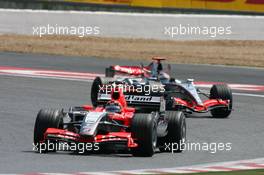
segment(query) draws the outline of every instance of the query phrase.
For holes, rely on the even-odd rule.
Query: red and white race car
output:
[[[145,110],[147,108],[153,109],[153,108],[157,107],[156,103],[159,103],[159,97],[163,97],[166,102],[166,110],[182,111],[186,114],[190,115],[194,113],[204,113],[211,112],[212,116],[218,118],[225,118],[229,116],[232,110],[233,103],[232,92],[230,88],[225,84],[217,84],[212,86],[210,93],[206,93],[196,87],[192,79],[184,80],[179,80],[171,77],[166,73],[171,71],[170,65],[165,73],[161,61],[165,60],[164,58],[154,57],[152,63],[148,66],[121,66],[117,65],[106,68],[106,77],[96,77],[92,85],[91,92],[91,100],[94,106],[101,104],[110,99],[110,95],[105,95],[105,91],[97,87],[99,87],[115,85],[126,87],[132,87],[132,91],[126,91],[124,93],[129,105],[135,107],[140,110],[141,109]],[[146,93],[135,91],[135,89],[152,89],[152,91]]]
[[[152,156],[157,148],[164,152],[165,143],[172,143],[177,144],[184,143],[186,139],[186,125],[184,112],[178,111],[163,111],[161,106],[159,111],[153,111],[149,113],[137,113],[134,108],[128,107],[123,92],[119,90],[116,92],[112,92],[110,100],[105,105],[94,107],[87,105],[72,108],[67,112],[62,110],[46,109],[40,110],[35,121],[34,136],[34,142],[36,149],[40,152],[56,151],[58,143],[62,143],[67,144],[69,148],[73,148],[76,150],[70,149],[70,151],[78,152],[80,148],[79,144],[88,144],[90,149],[85,151],[93,152],[114,149],[115,151],[122,150],[130,151],[134,156]],[[180,152],[183,150],[179,146],[176,151]],[[161,101],[159,105],[165,105]],[[90,147],[94,148],[92,151]]]

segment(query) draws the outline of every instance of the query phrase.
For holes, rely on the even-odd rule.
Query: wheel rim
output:
[[[182,139],[182,143],[185,143],[186,139],[186,124],[185,120],[183,120],[182,125],[182,137],[181,141]]]

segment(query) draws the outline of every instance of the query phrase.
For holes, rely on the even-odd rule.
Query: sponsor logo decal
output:
[[[137,96],[129,95],[124,97],[127,99],[125,100],[130,101],[134,101],[147,102],[151,102],[152,100],[152,96]]]
[[[264,6],[264,0],[247,0],[246,3],[253,4],[263,4]]]

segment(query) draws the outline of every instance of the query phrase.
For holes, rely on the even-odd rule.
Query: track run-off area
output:
[[[63,152],[44,154],[38,154],[33,151],[33,129],[36,115],[40,108],[63,108],[67,109],[72,106],[77,106],[90,103],[90,91],[92,79],[96,76],[103,76],[105,67],[115,64],[124,65],[139,65],[139,62],[114,59],[110,59],[75,57],[43,55],[8,53],[1,52],[0,57],[0,141],[1,146],[0,153],[0,173],[66,173],[111,171],[128,170],[157,169],[184,167],[202,164],[253,159],[260,160],[264,156],[263,149],[264,145],[263,141],[264,135],[263,123],[264,87],[263,81],[264,69],[205,65],[172,64],[172,76],[179,79],[194,78],[196,84],[202,88],[208,89],[213,82],[224,82],[229,84],[233,91],[234,97],[234,110],[228,119],[217,119],[211,118],[210,114],[196,116],[191,118],[187,118],[187,140],[191,143],[231,143],[231,150],[218,151],[206,150],[187,150],[182,153],[162,153],[158,152],[151,158],[133,157],[129,154],[101,154],[79,155]]]
[[[104,74],[95,73],[81,72],[72,72],[57,70],[44,70],[27,68],[15,67],[0,67],[0,75],[5,75],[21,77],[41,78],[52,79],[57,79],[75,81],[80,81],[91,82],[98,76],[104,77]],[[234,90],[258,92],[264,92],[264,85],[239,84],[228,84],[230,88]],[[198,87],[205,88],[211,88],[213,84],[218,84],[223,83],[225,82],[201,82],[198,81],[193,83]],[[259,94],[241,93],[234,93],[234,95],[260,97],[264,98],[264,95]]]
[[[137,13],[100,12],[80,11],[60,11],[38,10],[16,9],[0,9],[0,34],[36,35],[41,33],[40,31],[36,32],[35,28],[48,26],[59,27],[96,27],[96,31],[94,36],[107,37],[136,38],[167,40],[218,40],[263,40],[264,38],[263,32],[264,18],[263,16],[220,15],[194,14],[159,14]],[[182,27],[186,29],[191,27],[200,28],[220,27],[229,30],[223,33],[215,35],[197,35],[196,32],[186,32],[189,34],[180,35],[171,35],[174,31],[167,31],[174,27],[178,28]]]

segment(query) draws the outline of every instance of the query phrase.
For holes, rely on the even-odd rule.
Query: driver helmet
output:
[[[107,103],[105,107],[105,111],[107,112],[116,113],[121,113],[121,109],[122,109],[120,104],[118,102],[112,101],[108,103]]]

